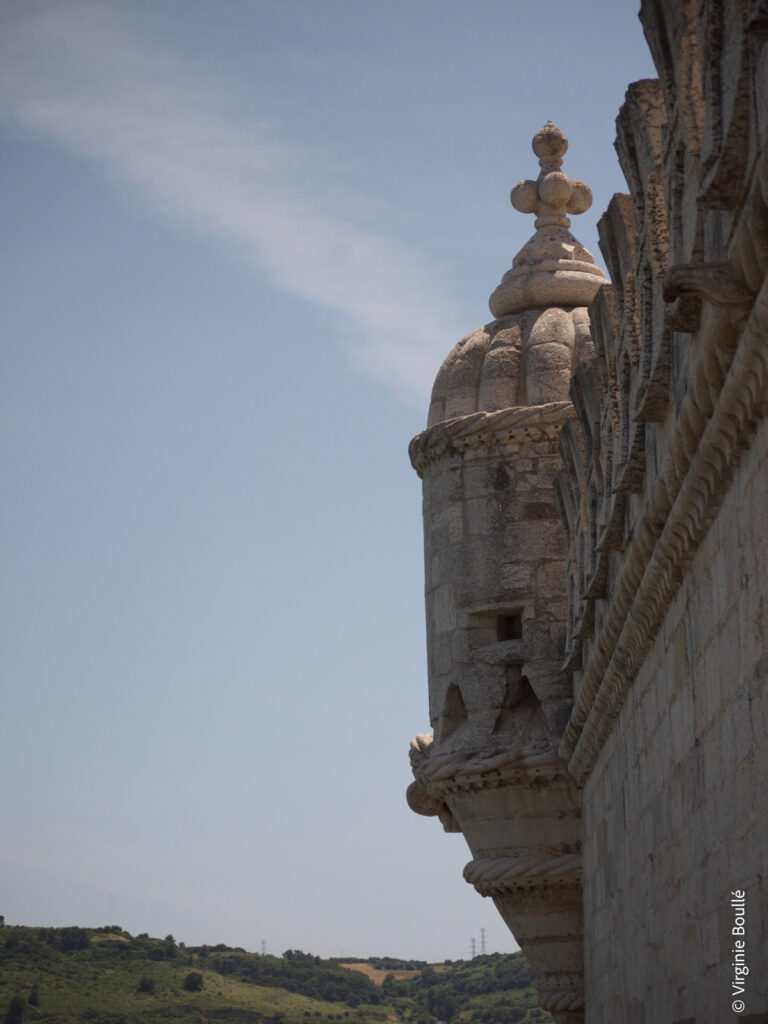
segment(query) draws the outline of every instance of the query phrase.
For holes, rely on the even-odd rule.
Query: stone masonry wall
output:
[[[630,193],[614,197],[599,226],[602,251],[612,278],[589,305],[595,356],[576,367],[570,394],[577,415],[560,434],[564,467],[555,484],[566,536],[569,609],[565,663],[573,672],[573,707],[559,750],[582,794],[584,899],[585,1017],[587,1024],[721,1024],[734,1019],[762,1024],[767,1020],[768,819],[766,730],[768,674],[768,6],[766,0],[643,1],[640,16],[660,78],[631,84],[617,120],[617,150]],[[732,892],[746,892],[745,948],[734,957]],[[750,969],[740,992],[735,960]]]
[[[510,661],[533,662],[562,647],[566,609],[561,589],[565,558],[562,532],[552,497],[552,482],[561,465],[555,439],[531,442],[515,453],[501,445],[447,456],[428,467],[424,475],[425,565],[431,723],[440,742],[459,724],[445,721],[447,696],[452,686],[457,687],[470,717],[465,728],[474,734],[470,741],[488,743],[503,702]],[[510,620],[508,637],[499,634],[499,619],[520,616],[518,636]],[[477,666],[477,649],[488,649],[480,671]],[[550,694],[540,693],[546,711]]]
[[[765,684],[768,672],[768,423],[763,424],[752,448],[739,467],[720,512],[692,562],[625,705],[585,787],[584,908],[588,939],[585,943],[588,1021],[622,1020],[622,1024],[670,1024],[683,1019],[708,1024],[731,1019],[732,935],[731,890],[746,889],[746,963],[751,966],[744,997],[747,1013],[767,1009],[765,967],[768,962],[768,940],[760,882],[768,840],[768,800],[764,799],[768,770],[768,697]]]

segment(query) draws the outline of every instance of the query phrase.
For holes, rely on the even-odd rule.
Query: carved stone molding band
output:
[[[418,736],[411,742],[411,763],[414,776],[433,797],[441,797],[453,792],[466,792],[505,785],[517,785],[534,788],[555,783],[559,780],[568,784],[572,782],[562,762],[548,754],[537,757],[522,757],[513,750],[505,750],[470,757],[460,754],[449,754],[430,756],[432,736]]]
[[[583,977],[579,974],[568,974],[559,973],[555,974],[539,974],[537,981],[537,986],[540,992],[548,994],[559,991],[573,989],[572,997],[577,998],[581,998],[583,1006],[583,996],[580,991],[583,984]]]
[[[583,1010],[585,1003],[583,994],[576,992],[563,992],[559,991],[551,992],[543,992],[537,978],[537,988],[540,993],[540,1004],[542,1008],[553,1014],[568,1011],[579,1011]],[[580,978],[581,985],[583,986],[583,979]]]
[[[464,879],[474,886],[481,895],[487,896],[522,888],[534,888],[550,886],[581,886],[581,852],[573,852],[550,859],[539,856],[475,859],[464,867]]]
[[[508,408],[494,412],[479,412],[440,423],[416,436],[409,445],[409,453],[412,465],[421,477],[427,465],[445,456],[462,452],[492,442],[506,445],[527,443],[557,437],[562,426],[574,413],[572,404],[568,402],[554,402],[540,406]]]
[[[562,972],[550,973],[537,972],[535,979],[535,983],[539,996],[539,1005],[552,1014],[558,1014],[571,1012],[576,1013],[583,1010],[585,1003],[583,988],[583,976],[579,974]],[[570,1019],[579,1020],[578,1016]]]
[[[475,413],[440,423],[416,435],[409,446],[410,463],[421,477],[428,464],[449,455],[454,455],[493,441],[504,444],[521,444],[557,436],[562,426],[574,413],[570,401],[553,401],[546,406],[518,407],[514,409],[504,409],[494,413]]]

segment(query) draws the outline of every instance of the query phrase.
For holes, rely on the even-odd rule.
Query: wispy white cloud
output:
[[[104,4],[27,0],[6,6],[0,45],[0,109],[16,123],[108,167],[117,180],[129,185],[151,211],[232,246],[277,288],[341,316],[353,364],[395,388],[400,395],[423,406],[437,366],[459,334],[457,309],[438,271],[423,254],[381,227],[381,203],[341,188],[319,187],[312,171],[317,155],[310,148],[282,138],[271,123],[241,114],[244,97],[234,94],[233,86],[175,53]]]

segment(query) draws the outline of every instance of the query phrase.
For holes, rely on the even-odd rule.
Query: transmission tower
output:
[[[476,941],[474,937],[472,937],[471,940],[471,958],[474,959],[476,955]]]
[[[266,952],[266,942],[262,939],[261,946],[261,955],[264,956]]]
[[[485,928],[480,928],[480,949],[481,955],[485,956],[486,954],[485,932]]]

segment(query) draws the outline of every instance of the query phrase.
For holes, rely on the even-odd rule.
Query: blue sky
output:
[[[3,676],[0,909],[9,923],[120,925],[184,940],[320,953],[460,959],[484,927],[489,951],[516,948],[493,907],[462,881],[465,841],[407,810],[408,740],[427,726],[419,479],[408,464],[407,442],[424,424],[433,374],[459,337],[488,318],[487,298],[534,227],[507,202],[511,185],[538,172],[530,137],[549,118],[570,136],[564,170],[590,183],[596,202],[572,230],[596,255],[596,219],[623,183],[613,150],[614,120],[628,82],[653,74],[633,4],[433,0],[119,0],[4,0],[0,5],[0,140],[4,173],[0,282],[2,308]]]

